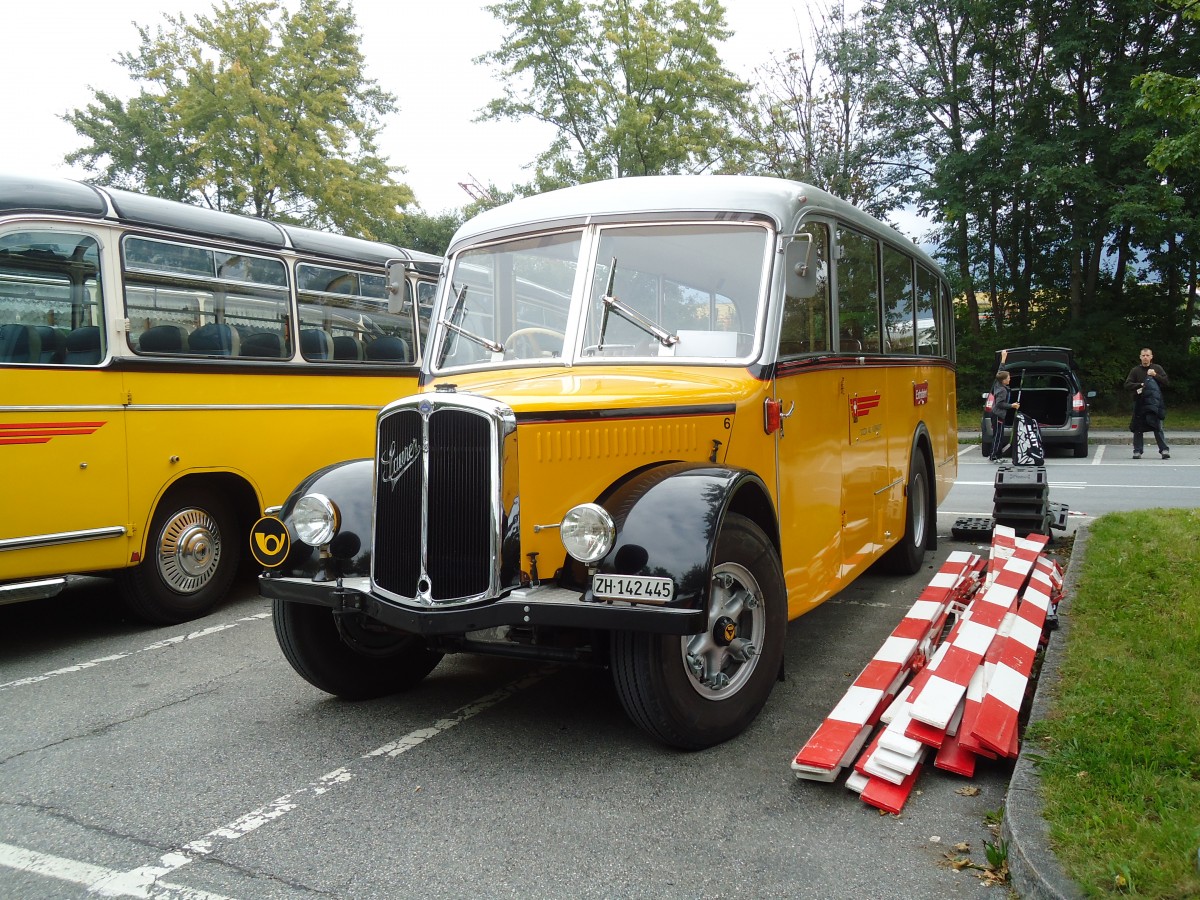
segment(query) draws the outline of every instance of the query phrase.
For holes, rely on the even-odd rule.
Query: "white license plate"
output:
[[[604,599],[617,599],[626,601],[661,604],[670,602],[673,598],[674,584],[672,579],[660,577],[595,574],[593,578],[593,592],[596,597]]]

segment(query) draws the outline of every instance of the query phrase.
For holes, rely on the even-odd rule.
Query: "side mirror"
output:
[[[813,258],[813,237],[809,234],[800,234],[792,236],[786,246],[784,253],[785,285],[785,296],[803,299],[813,298],[817,291],[817,267]]]
[[[410,307],[410,302],[407,289],[407,265],[405,261],[399,260],[392,260],[387,263],[387,278],[388,312],[394,315],[407,313]]]

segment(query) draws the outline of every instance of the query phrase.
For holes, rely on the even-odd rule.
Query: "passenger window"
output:
[[[830,310],[828,249],[829,241],[827,225],[819,223],[811,223],[803,227],[799,233],[813,236],[809,264],[816,267],[817,287],[813,296],[804,298],[785,295],[779,347],[780,359],[807,353],[824,352],[829,349],[829,332]]]
[[[414,335],[411,294],[407,289],[399,311],[389,311],[386,275],[343,268],[300,263],[296,268],[300,305],[300,352],[305,359],[314,362],[412,364],[417,360],[418,345]]]
[[[900,354],[911,354],[915,352],[913,263],[910,257],[885,244],[882,251],[883,265],[883,293],[885,321],[885,352]]]
[[[844,352],[880,352],[878,244],[875,240],[845,228],[838,228],[837,278],[839,349]]]
[[[924,267],[918,266],[917,273],[917,288],[916,325],[917,353],[924,355],[938,355],[942,353],[939,327],[940,323],[935,312],[935,300],[940,286],[934,274]]]
[[[288,317],[289,300],[286,269],[281,259],[128,235],[123,241],[126,315],[130,323],[127,338],[130,348],[140,355],[155,356],[179,355],[283,359],[291,357]]]
[[[107,346],[101,298],[99,248],[95,238],[83,234],[19,231],[0,236],[0,363],[55,365],[97,365],[104,359]]]

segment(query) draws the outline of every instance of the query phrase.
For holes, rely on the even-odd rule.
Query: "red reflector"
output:
[[[782,403],[780,400],[768,398],[765,402],[764,409],[764,427],[767,434],[772,434],[780,428],[781,424],[781,413]]]
[[[131,563],[136,564],[140,563],[140,554],[138,551],[134,551],[131,555]]]

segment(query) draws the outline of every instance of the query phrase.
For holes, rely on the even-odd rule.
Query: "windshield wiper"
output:
[[[634,309],[613,296],[613,291],[617,262],[614,256],[611,260],[609,276],[602,301],[604,305],[600,333],[596,348],[598,352],[602,350],[610,312],[614,312],[659,341],[662,346],[667,347],[677,344],[680,339]]]
[[[461,315],[464,306],[468,285],[464,283],[457,295],[454,305],[450,311],[449,316],[441,319],[440,324],[457,334],[463,336],[494,353],[503,351],[503,346],[459,326],[456,321]],[[449,352],[449,341],[444,341],[438,366],[444,365]]]

